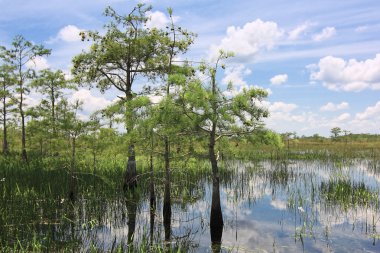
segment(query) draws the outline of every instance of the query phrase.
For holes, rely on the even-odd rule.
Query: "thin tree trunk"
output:
[[[6,107],[6,99],[4,95],[3,102],[3,154],[7,154],[9,152],[8,148],[7,133],[7,125],[6,118],[7,114]],[[4,86],[4,90],[5,92],[5,88]]]
[[[26,143],[26,139],[25,122],[25,115],[22,107],[23,99],[23,94],[21,93],[20,105],[19,106],[21,118],[22,137],[22,154],[21,152],[22,160],[26,162],[27,162],[28,158],[27,160]]]
[[[93,169],[96,170],[96,152],[94,149],[93,154]]]
[[[76,137],[73,137],[72,140],[72,164],[71,168],[73,171],[75,167],[76,157]]]
[[[40,155],[43,156],[43,139],[41,139],[39,140],[40,148]]]
[[[5,119],[6,120],[4,116],[3,129],[3,154],[8,154],[9,152],[8,146],[7,135],[7,130],[6,123]]]
[[[27,159],[26,144],[26,139],[25,122],[25,116],[23,111],[21,111],[22,130],[22,155],[21,153],[22,159],[23,161],[27,162],[28,158]]]
[[[19,68],[19,75],[20,79],[19,83],[20,93],[20,100],[19,107],[21,119],[22,137],[22,147],[21,156],[23,161],[26,162],[27,162],[28,158],[27,160],[26,144],[26,140],[25,123],[25,117],[23,109],[23,101],[24,89],[23,84],[24,80],[23,79],[21,67],[22,69],[22,67],[20,63]]]
[[[51,94],[52,110],[52,121],[53,135],[55,138],[56,134],[56,127],[55,116],[56,118],[55,113],[55,97],[54,88],[51,88]]]
[[[55,117],[56,119],[55,112],[55,94],[53,86],[53,84],[50,85],[52,85],[51,89],[51,93],[52,111],[51,118],[52,116],[52,128],[53,132],[52,133],[52,137],[50,140],[50,144],[52,151],[51,149],[51,154],[55,155],[56,147],[55,139],[57,134],[56,131],[56,122]]]

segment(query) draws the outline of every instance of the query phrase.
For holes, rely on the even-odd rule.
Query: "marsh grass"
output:
[[[325,138],[321,139],[305,138],[293,139],[289,141],[289,145],[280,148],[270,145],[258,144],[253,144],[241,141],[238,146],[230,145],[226,148],[220,147],[223,153],[226,153],[225,157],[229,159],[242,159],[248,161],[273,160],[271,161],[288,160],[318,160],[322,161],[337,160],[368,159],[372,160],[374,163],[379,164],[380,158],[380,138],[362,138],[360,139],[352,137],[352,139],[347,139],[343,138],[335,140]]]
[[[124,171],[125,158],[117,157],[110,159],[98,159],[96,168],[93,167],[91,159],[80,159],[73,169],[70,159],[59,159],[55,157],[31,158],[29,163],[23,163],[16,154],[5,157],[0,155],[0,187],[1,191],[0,220],[1,234],[0,248],[6,252],[78,251],[84,248],[93,252],[99,251],[95,238],[92,243],[88,236],[96,230],[110,223],[104,217],[104,213],[128,213],[125,202],[129,198],[122,188],[122,179]],[[207,161],[198,161],[194,159],[184,159],[173,163],[172,174],[172,191],[173,205],[180,205],[184,209],[204,196],[205,191],[202,187],[209,169]],[[138,157],[139,171],[139,187],[135,190],[141,200],[149,198],[149,180],[148,163],[145,157]],[[165,248],[160,241],[149,246],[146,239],[139,239],[134,247],[137,252],[164,252]],[[157,160],[155,164],[155,186],[158,199],[162,198],[164,187],[162,161]],[[124,226],[127,219],[111,215],[113,226]],[[76,198],[71,200],[69,194],[71,188],[70,179],[74,177]],[[182,252],[185,242],[180,245],[174,246],[172,252]],[[121,244],[114,249],[123,252],[126,248]],[[140,199],[135,201],[141,203]]]
[[[79,155],[78,161],[73,168],[70,159],[63,157],[46,157],[32,156],[29,163],[22,163],[16,153],[5,157],[0,155],[0,187],[1,191],[0,220],[0,248],[6,252],[81,251],[94,252],[104,251],[127,252],[133,248],[134,252],[167,252],[168,244],[163,242],[161,212],[164,189],[164,178],[163,161],[156,157],[154,164],[154,181],[158,206],[155,212],[156,222],[153,241],[142,227],[149,228],[148,218],[135,221],[140,224],[135,236],[132,247],[125,242],[116,241],[110,245],[101,237],[110,228],[126,228],[131,214],[131,201],[136,203],[135,212],[145,217],[141,211],[146,209],[150,178],[148,157],[137,156],[139,182],[135,198],[122,190],[122,181],[126,157],[118,155],[110,157],[98,157],[95,168],[91,156]],[[351,181],[344,176],[343,170],[350,167],[358,160],[364,159],[368,165],[368,170],[375,175],[379,173],[379,149],[374,147],[362,150],[352,146],[341,149],[348,143],[330,143],[308,149],[306,143],[290,143],[290,149],[274,149],[269,147],[258,149],[244,150],[241,144],[238,152],[223,156],[220,164],[220,184],[227,194],[227,202],[237,206],[243,201],[247,201],[251,207],[270,188],[274,199],[279,191],[288,194],[286,210],[294,214],[297,219],[294,235],[299,242],[314,237],[318,203],[330,206],[340,206],[345,210],[358,207],[368,208],[375,211],[379,209],[379,192],[369,187],[365,184]],[[178,158],[172,162],[172,201],[174,209],[186,213],[189,207],[206,198],[207,186],[211,179],[210,167],[207,160],[192,158]],[[193,251],[199,246],[189,237],[174,237],[170,244],[171,252],[182,252]],[[309,180],[314,176],[313,171],[306,168],[311,162],[327,168],[315,168],[330,174],[330,180],[321,182]],[[69,196],[71,178],[74,178],[76,199],[72,201]],[[373,232],[373,237],[377,238],[378,234]],[[185,234],[186,230],[179,230]]]
[[[352,206],[358,206],[356,205],[367,206],[372,206],[376,209],[380,208],[379,207],[379,199],[378,192],[370,189],[366,186],[364,182],[359,183],[351,182],[349,180],[340,179],[336,180],[331,180],[327,183],[323,182],[321,184],[320,189],[322,197],[326,199],[330,203],[338,204],[347,209]]]

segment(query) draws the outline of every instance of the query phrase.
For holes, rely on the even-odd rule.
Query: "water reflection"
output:
[[[139,193],[138,193],[134,190],[131,191],[127,193],[125,202],[126,204],[127,216],[128,220],[127,223],[128,231],[127,238],[128,252],[132,252],[134,251],[134,247],[133,243],[136,225],[137,207],[137,203],[139,203],[140,202],[139,197]]]
[[[60,199],[54,200],[24,201],[14,200],[1,205],[2,215],[0,221],[2,243],[8,238],[15,241],[17,231],[25,231],[23,240],[32,240],[33,232],[51,243],[55,243],[55,251],[59,251],[59,245],[72,244],[73,251],[89,251],[93,249],[100,251],[133,251],[154,252],[168,250],[186,252],[259,252],[265,251],[278,252],[380,252],[380,209],[379,196],[380,184],[378,167],[366,161],[340,162],[297,161],[282,163],[273,163],[268,161],[257,163],[235,161],[224,164],[219,177],[211,177],[207,174],[196,174],[177,172],[172,174],[172,187],[169,201],[164,181],[157,180],[153,173],[148,173],[136,190],[125,193],[107,194],[99,192],[99,196],[87,195],[80,191],[83,179],[78,180],[78,196],[75,202]],[[165,212],[168,202],[170,207],[170,214]],[[212,246],[210,250],[210,237]]]
[[[152,247],[153,246],[154,238],[155,218],[156,206],[156,198],[154,180],[154,176],[153,157],[153,147],[154,143],[153,142],[153,138],[151,138],[151,147],[150,158],[150,162],[149,187],[149,197],[150,203],[149,201],[150,219],[150,247]]]
[[[220,197],[220,193],[219,176],[214,176],[213,178],[212,191],[212,201],[211,205],[210,222],[210,230],[212,249],[213,252],[220,252],[221,248],[221,244],[223,231],[223,218]]]

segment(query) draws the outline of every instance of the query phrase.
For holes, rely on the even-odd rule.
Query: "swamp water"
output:
[[[171,224],[164,224],[162,216],[163,180],[156,178],[156,208],[151,208],[148,183],[140,187],[136,194],[106,193],[94,187],[91,193],[79,194],[74,203],[64,198],[32,200],[13,200],[2,203],[0,224],[2,245],[18,245],[19,249],[29,241],[34,241],[44,251],[53,246],[55,250],[70,249],[77,251],[140,251],[162,252],[170,249],[174,252],[282,252],[380,252],[380,208],[379,204],[380,184],[380,176],[379,165],[366,160],[356,160],[347,162],[294,161],[288,162],[271,162],[267,161],[256,163],[230,162],[224,163],[220,175],[220,196],[224,222],[221,249],[217,247],[212,249],[210,235],[210,216],[212,189],[212,180],[209,173],[193,175],[189,173],[173,170],[171,212]],[[164,242],[166,231],[171,231],[170,240]],[[140,180],[149,183],[149,176]]]

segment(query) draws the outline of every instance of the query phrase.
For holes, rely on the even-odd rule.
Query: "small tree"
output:
[[[230,137],[253,133],[257,128],[261,128],[262,124],[261,119],[268,116],[268,111],[259,106],[262,99],[266,97],[268,93],[264,90],[255,88],[245,88],[231,97],[227,97],[221,90],[217,83],[217,72],[219,68],[224,68],[224,65],[220,63],[227,58],[232,56],[232,54],[221,51],[216,63],[212,66],[204,64],[200,65],[200,71],[209,77],[209,83],[204,83],[198,79],[188,83],[182,88],[183,110],[186,115],[191,118],[195,127],[208,136],[208,155],[212,170],[213,188],[210,221],[211,239],[213,243],[220,243],[223,226],[223,220],[220,202],[219,183],[219,172],[217,156],[215,150],[216,142],[221,138],[226,137]],[[232,92],[232,83],[228,87]]]
[[[53,71],[49,69],[43,69],[39,74],[36,79],[31,82],[31,88],[34,88],[38,92],[45,96],[40,102],[37,113],[38,112],[39,116],[43,118],[45,122],[48,127],[47,131],[49,140],[51,142],[50,151],[54,152],[56,148],[56,142],[58,135],[58,131],[57,127],[58,117],[57,113],[59,101],[63,98],[63,89],[74,89],[75,87],[69,84],[66,80],[64,74],[61,70]]]
[[[112,129],[109,129],[101,128],[100,121],[95,115],[92,115],[88,125],[88,128],[87,135],[84,136],[84,140],[86,141],[87,147],[91,152],[93,160],[93,169],[96,170],[97,161],[97,157],[105,147],[104,138],[104,134],[108,129],[108,131],[112,131]]]
[[[34,61],[38,57],[48,55],[50,54],[51,50],[45,48],[41,45],[34,45],[31,41],[26,40],[23,36],[19,35],[14,38],[12,44],[12,48],[7,50],[8,49],[3,48],[5,59],[10,65],[14,67],[16,72],[15,76],[18,87],[15,91],[19,94],[16,98],[18,106],[18,111],[20,115],[21,119],[21,123],[22,139],[21,137],[22,149],[21,154],[23,161],[27,161],[26,142],[25,121],[25,117],[24,102],[25,96],[29,91],[27,86],[27,82],[34,77],[34,71],[29,68],[27,64]]]
[[[27,116],[31,117],[26,127],[26,131],[28,138],[28,144],[29,150],[32,150],[37,147],[40,155],[45,155],[49,150],[49,146],[47,145],[50,137],[47,133],[49,132],[50,128],[50,127],[46,119],[41,118],[37,108],[32,108],[34,109],[28,110],[25,112]]]
[[[156,117],[157,129],[162,135],[164,143],[164,152],[163,156],[165,165],[165,184],[163,210],[163,216],[165,228],[165,240],[170,240],[171,230],[170,222],[171,220],[171,171],[170,167],[171,151],[171,138],[175,136],[176,133],[180,132],[180,128],[184,126],[181,121],[182,116],[180,109],[174,101],[178,98],[178,94],[173,93],[172,86],[178,82],[177,72],[182,68],[173,64],[174,58],[180,54],[184,54],[188,50],[189,46],[193,43],[194,35],[186,30],[174,24],[173,13],[172,9],[168,7],[168,12],[170,20],[170,24],[167,28],[165,34],[162,38],[162,46],[163,52],[167,52],[163,56],[160,64],[163,69],[162,73],[164,77],[165,81],[163,96],[163,100],[158,104],[159,112],[156,114],[160,117]]]
[[[99,32],[93,31],[85,32],[81,33],[83,40],[87,39],[93,42],[89,51],[80,54],[73,59],[73,70],[74,80],[78,83],[86,83],[91,86],[94,84],[103,92],[113,87],[122,92],[124,96],[120,97],[125,102],[131,101],[135,96],[132,89],[135,81],[139,76],[151,77],[155,75],[157,70],[156,59],[160,57],[162,52],[160,48],[163,33],[160,32],[156,29],[146,29],[145,25],[148,20],[147,13],[152,7],[147,7],[143,4],[138,4],[128,15],[120,15],[110,7],[106,8],[105,15],[111,18],[111,22],[105,25],[106,32],[103,36]],[[136,185],[137,179],[134,143],[133,139],[130,139],[129,148],[129,155],[124,185],[127,187],[132,187]],[[129,134],[133,129],[133,122],[129,122],[126,127]],[[128,117],[126,121],[131,121]]]
[[[341,128],[337,127],[335,127],[330,130],[330,131],[332,135],[331,136],[332,138],[336,140],[339,136],[342,131]]]
[[[36,79],[31,82],[31,87],[36,89],[36,91],[40,93],[46,97],[41,100],[41,107],[48,112],[47,114],[48,120],[52,129],[53,136],[57,135],[57,115],[56,113],[57,109],[57,105],[60,99],[63,95],[63,89],[71,89],[75,88],[71,85],[69,85],[65,78],[64,74],[61,70],[53,71],[49,69],[43,69],[39,74]]]
[[[7,132],[8,124],[7,120],[10,112],[14,111],[15,100],[14,99],[12,90],[15,84],[14,73],[14,67],[5,64],[0,67],[0,97],[2,109],[1,107],[1,117],[0,119],[2,123],[3,127],[3,143],[2,147],[3,154],[7,154],[9,151]]]
[[[348,142],[348,140],[352,133],[350,131],[346,130],[342,130],[342,131],[344,135],[346,145]]]
[[[76,158],[77,140],[79,136],[86,134],[89,129],[91,122],[87,122],[79,119],[78,116],[78,112],[81,108],[82,103],[77,100],[71,105],[67,106],[68,111],[63,119],[61,119],[61,128],[65,130],[68,136],[71,141],[71,163],[69,173],[70,171],[69,190],[69,196],[71,200],[75,199],[76,190],[77,186],[76,178],[74,175],[76,168]]]
[[[287,145],[287,148],[289,151],[290,147],[290,141],[291,139],[295,139],[296,137],[296,133],[294,132],[287,132],[283,134],[282,134],[285,141],[286,141]]]
[[[113,129],[114,124],[122,122],[118,117],[120,114],[120,104],[118,103],[114,103],[101,110],[96,112],[96,116],[100,116],[107,121],[106,125],[107,125],[109,129]]]

